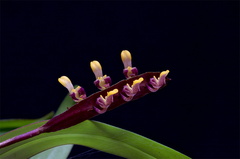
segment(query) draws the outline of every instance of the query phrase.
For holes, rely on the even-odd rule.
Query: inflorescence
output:
[[[101,114],[107,111],[107,109],[113,102],[113,95],[118,94],[118,92],[124,101],[128,101],[132,100],[135,95],[140,91],[140,84],[144,81],[144,77],[140,77],[140,78],[133,81],[132,85],[131,85],[127,83],[127,84],[123,86],[122,90],[114,89],[108,92],[106,96],[101,95],[97,98],[96,102],[98,106],[98,107],[95,106],[94,109],[97,113]],[[101,90],[103,90],[111,86],[111,80],[110,76],[104,75],[103,75],[102,71],[102,67],[98,61],[93,61],[89,64],[92,70],[95,75],[96,79],[94,82],[95,86]],[[69,78],[65,76],[61,76],[58,80],[62,85],[68,89],[70,96],[75,102],[79,102],[85,99],[86,98],[86,94],[85,90],[81,87],[79,86],[75,88],[73,86]],[[136,67],[132,67],[132,58],[130,52],[124,49],[121,53],[121,57],[124,67],[123,72],[124,76],[128,79],[137,75],[138,75],[138,70]],[[169,71],[170,70],[166,70],[161,72],[158,78],[154,76],[150,79],[146,86],[150,92],[155,92],[159,89],[166,84],[166,76],[168,75]],[[99,106],[101,109],[98,108]]]

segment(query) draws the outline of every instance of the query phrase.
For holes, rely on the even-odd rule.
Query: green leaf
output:
[[[64,112],[69,108],[75,104],[76,104],[69,95],[67,95],[62,102],[59,107],[55,114],[55,116],[60,114]],[[75,85],[74,87],[76,87]]]
[[[170,148],[149,139],[129,131],[125,130],[99,122],[87,120],[83,122],[72,127],[55,132],[49,133],[45,133],[9,146],[4,148],[0,149],[0,158],[2,159],[15,158],[16,155],[19,158],[28,158],[35,154],[47,149],[57,146],[67,144],[76,144],[85,146],[89,147],[105,152],[120,156],[131,159],[141,158],[148,159],[155,158],[162,159],[174,159],[179,158],[186,159],[190,158]],[[46,122],[40,122],[16,130],[8,133],[2,136],[0,140],[4,140],[8,138],[16,135],[30,130],[38,127],[44,124]]]
[[[50,159],[55,158],[62,159],[66,159],[70,152],[71,152],[73,145],[72,144],[68,145],[58,146],[47,150],[35,155],[36,156],[31,157],[31,159]],[[62,102],[59,107],[56,113],[55,112],[55,116],[60,114],[67,110],[69,106],[70,107],[73,106],[75,103],[69,95],[67,95]],[[77,87],[76,85],[75,87]]]
[[[54,114],[54,112],[51,112],[42,117],[37,119],[4,119],[0,120],[0,130],[6,129],[17,128],[22,126],[27,125],[31,123],[34,123],[35,122],[44,120],[52,118]]]
[[[70,145],[65,145],[59,146],[49,149],[37,154],[38,155],[34,155],[33,157],[30,158],[33,159],[66,159],[71,151],[71,150],[73,146],[72,144]]]
[[[54,114],[54,112],[50,112],[50,113],[40,118],[36,119],[8,119],[0,120],[0,135],[8,132],[19,127],[21,127],[28,124],[44,120],[52,118]],[[73,146],[72,144],[70,145],[65,145],[57,147],[52,148],[38,154],[30,158],[33,159],[42,159],[53,158],[50,156],[59,156],[56,158],[61,159],[66,159],[69,154]],[[56,113],[55,112],[55,116],[60,114],[67,110],[67,108],[72,106],[76,103],[68,96],[70,95],[67,95],[62,102],[59,107]],[[15,136],[20,134],[21,133],[15,135]]]
[[[40,121],[52,118],[54,114],[54,112],[51,112],[42,117],[37,119],[6,119],[0,120],[0,134],[3,134],[7,132],[22,126],[39,121]]]

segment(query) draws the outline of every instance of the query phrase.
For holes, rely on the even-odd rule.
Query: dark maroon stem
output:
[[[95,116],[100,115],[94,110],[93,106],[98,106],[96,103],[97,98],[101,95],[105,97],[107,95],[107,91],[108,92],[118,88],[119,91],[120,92],[113,96],[113,100],[114,102],[109,106],[108,111],[113,109],[125,103],[127,103],[127,101],[123,100],[120,94],[123,88],[127,83],[131,85],[132,85],[133,81],[143,76],[144,80],[140,85],[140,91],[134,96],[132,100],[135,100],[140,98],[151,92],[148,90],[147,85],[148,84],[150,79],[154,76],[158,77],[160,74],[160,72],[148,72],[125,80],[123,80],[102,91],[100,91],[92,95],[73,106],[63,113],[53,118],[43,126],[45,130],[45,132],[52,132],[67,128],[71,126],[75,125],[83,121],[91,118]]]
[[[0,148],[2,148],[18,142],[22,141],[27,139],[38,135],[44,132],[44,131],[42,127],[38,127],[40,128],[37,128],[33,130],[28,132],[14,137],[6,140],[0,143]]]
[[[97,103],[96,105],[97,98],[101,95],[105,97],[108,94],[106,93],[115,89],[118,89],[119,92],[113,96],[113,100],[114,102],[109,106],[108,110],[111,110],[127,102],[122,97],[120,93],[122,93],[123,88],[127,83],[131,85],[132,85],[133,81],[143,76],[144,80],[140,85],[140,91],[134,96],[132,100],[136,100],[149,93],[151,93],[147,87],[149,83],[150,78],[154,76],[158,77],[160,74],[160,72],[148,72],[125,80],[123,80],[112,86],[102,91],[100,91],[92,95],[76,104],[61,114],[53,118],[46,123],[42,126],[38,128],[21,135],[14,137],[0,143],[0,148],[2,148],[12,144],[38,135],[45,132],[52,132],[67,128],[98,115],[99,115],[94,109],[94,107],[98,107]]]

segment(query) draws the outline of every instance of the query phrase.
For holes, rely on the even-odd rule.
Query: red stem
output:
[[[38,135],[44,132],[44,128],[40,127],[38,128],[37,128],[33,130],[28,132],[14,137],[6,140],[0,143],[0,148],[2,148],[18,142],[21,141],[25,140]]]
[[[150,79],[154,76],[158,77],[160,73],[161,72],[148,72],[128,79],[127,80],[123,80],[112,86],[102,91],[96,93],[83,100],[70,108],[66,111],[50,120],[42,126],[26,133],[9,139],[4,141],[0,143],[0,148],[2,148],[18,142],[24,140],[25,140],[38,135],[45,132],[52,132],[67,128],[77,124],[83,121],[91,118],[97,115],[99,115],[93,108],[93,106],[96,106],[96,99],[101,95],[106,96],[107,92],[112,90],[115,89],[119,89],[117,90],[122,91],[124,85],[128,84],[132,84],[134,80],[138,79],[139,78],[143,76],[144,80],[140,85],[140,91],[134,96],[132,100],[135,100],[149,93],[151,93],[147,88],[147,83],[148,85]],[[121,92],[118,93],[118,94],[114,95],[114,102],[109,106],[108,110],[111,110],[127,102],[123,100],[120,94]],[[161,87],[162,89],[165,85]],[[168,78],[165,79],[168,80]]]

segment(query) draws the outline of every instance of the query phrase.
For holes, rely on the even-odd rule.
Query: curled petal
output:
[[[123,69],[123,73],[126,78],[134,77],[134,76],[138,75],[138,69],[136,67],[132,67],[128,66],[127,68]]]
[[[106,112],[107,110],[107,108],[100,109],[96,107],[94,107],[94,109],[98,114],[102,114]]]
[[[163,71],[161,72],[159,77],[157,79],[155,76],[152,78],[150,78],[149,85],[147,86],[148,88],[151,92],[155,92],[159,89],[166,84],[166,76],[168,75],[169,71],[170,70],[165,70],[167,71]]]
[[[108,76],[104,75],[103,77],[99,77],[94,81],[95,87],[96,85],[98,89],[99,88],[101,90],[103,90],[107,88],[111,85],[111,78]]]
[[[133,83],[131,87],[130,88],[129,84],[126,84],[123,88],[122,92],[124,93],[122,94],[121,95],[123,99],[123,100],[128,101],[130,101],[137,92],[140,91],[140,83],[144,80],[142,77],[138,79],[133,81]]]
[[[99,107],[94,106],[94,108],[97,112],[101,114],[102,112],[103,114],[112,103],[113,101],[113,95],[117,94],[118,93],[118,89],[115,89],[106,93],[108,94],[105,96],[105,99],[101,94],[100,97],[97,98],[96,103],[101,109],[97,108]]]
[[[141,82],[144,80],[142,77],[138,79],[133,81],[132,88],[134,93],[138,93],[136,92],[140,91],[140,87],[139,87]]]
[[[79,86],[76,88],[76,90],[78,93],[78,97],[84,99],[86,98],[86,94],[84,88]]]
[[[107,92],[107,97],[110,96],[111,96],[118,93],[118,89],[114,89],[114,90]],[[106,97],[105,96],[105,98],[106,98]]]
[[[170,71],[168,70],[164,71],[163,70],[160,74],[160,77],[158,78],[159,82],[159,86],[160,84],[161,86],[166,84],[166,77]]]
[[[127,96],[134,96],[135,94],[134,95],[132,88],[128,85],[130,84],[126,84],[123,88],[122,92],[123,91]]]
[[[107,108],[111,103],[112,99],[110,98],[106,98],[106,99],[102,97],[104,96],[100,95],[101,96],[97,98],[97,104],[102,108]]]
[[[132,100],[134,96],[126,96],[122,94],[121,95],[122,99],[127,102]]]
[[[82,100],[86,98],[86,94],[84,89],[82,87],[78,86],[76,89],[72,89],[70,93],[71,98],[76,102],[80,102]]]

